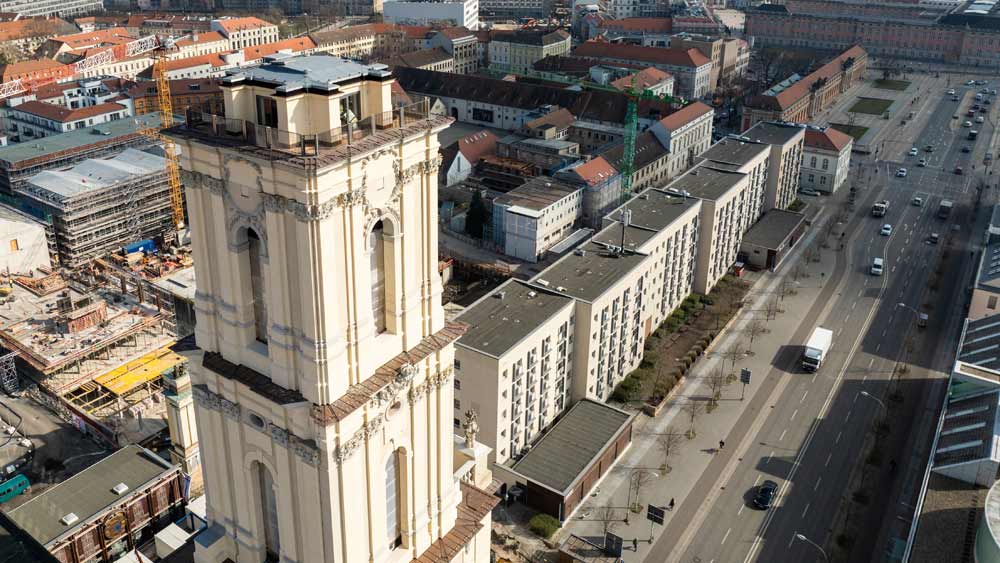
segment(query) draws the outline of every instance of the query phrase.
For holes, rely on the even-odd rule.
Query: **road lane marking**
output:
[[[757,486],[762,478],[761,475],[758,475],[754,483],[754,486]],[[772,457],[774,453],[774,451],[773,450],[771,453]]]
[[[858,397],[858,393],[857,395],[856,393],[852,402],[852,404],[857,402]]]
[[[795,409],[792,414],[790,418],[790,421],[794,420],[795,416],[797,415],[798,409]]]
[[[729,528],[723,538],[720,544],[721,545],[725,543],[731,531],[731,528]]]
[[[868,374],[865,374],[862,379],[863,383],[864,382],[867,380],[868,376]]]
[[[874,358],[871,358],[869,363],[868,366],[869,370],[871,368],[874,362]]]
[[[855,301],[852,305],[851,310],[852,308],[852,312],[856,307],[857,305],[857,301]]]
[[[814,486],[814,491],[817,491],[822,479],[822,477],[818,477],[816,482]]]
[[[877,354],[880,349],[881,343],[880,343],[878,344],[877,344],[876,348],[876,352]]]
[[[805,518],[806,515],[810,506],[810,505],[808,502],[802,513],[802,514],[801,518]]]
[[[835,443],[839,443],[840,439],[842,435],[842,432],[838,432],[838,435],[836,436]]]
[[[787,432],[787,429],[784,429],[782,433],[780,437],[779,436],[779,441],[782,441],[785,436]]]
[[[845,423],[848,421],[852,413],[852,411],[853,410],[849,409],[845,417]]]
[[[745,504],[741,504],[741,505],[737,513],[737,516],[739,516],[742,512],[745,507]]]
[[[808,394],[808,390],[806,391],[805,391],[801,399],[800,398],[800,403],[804,402],[804,401]]]

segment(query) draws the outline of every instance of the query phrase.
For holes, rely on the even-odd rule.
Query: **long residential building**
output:
[[[1000,10],[994,2],[971,2],[957,6],[947,13],[927,9],[925,5],[913,3],[862,3],[827,0],[787,1],[784,5],[763,4],[747,11],[745,33],[761,45],[832,50],[842,50],[858,44],[875,56],[957,63],[971,66],[1000,67]]]
[[[740,139],[765,144],[770,147],[769,167],[767,177],[767,186],[764,207],[764,212],[775,208],[785,209],[793,202],[800,184],[800,170],[803,162],[806,128],[801,125],[771,122],[761,122],[740,135]]]
[[[472,30],[478,29],[479,17],[479,0],[390,0],[383,3],[383,20],[387,23],[399,24],[463,26]]]
[[[559,56],[569,53],[571,46],[570,34],[562,30],[553,31],[531,31],[495,32],[490,34],[490,41],[488,45],[488,57],[490,66],[495,69],[517,73],[526,73],[538,61],[549,56]]]
[[[17,13],[23,16],[51,16],[66,17],[91,14],[105,11],[102,0],[5,0],[0,2],[0,12]]]
[[[808,123],[816,115],[834,104],[844,92],[863,80],[868,60],[868,53],[859,46],[853,46],[805,77],[796,74],[771,87],[761,94],[751,97],[744,105],[742,129],[745,130],[762,121],[778,121],[800,123]]]
[[[481,439],[493,448],[493,462],[500,464],[521,454],[572,403],[583,398],[605,401],[614,389],[640,362],[646,337],[692,292],[701,202],[651,188],[608,216],[600,233],[527,282],[509,281],[465,310],[457,319],[473,327],[456,344],[456,412],[473,407],[487,421],[481,424]],[[615,220],[628,212],[628,226]]]

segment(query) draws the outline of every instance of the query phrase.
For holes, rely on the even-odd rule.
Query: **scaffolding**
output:
[[[19,385],[15,359],[18,355],[14,352],[9,352],[0,356],[0,387],[5,392],[9,394],[16,393],[19,389]]]

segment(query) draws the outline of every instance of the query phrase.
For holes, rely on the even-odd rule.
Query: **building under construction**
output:
[[[33,276],[13,276],[0,285],[0,344],[17,355],[17,374],[36,383],[37,397],[80,429],[112,445],[141,441],[163,430],[166,426],[161,390],[163,374],[181,364],[185,360],[169,348],[177,340],[172,318],[168,313],[117,290],[112,283],[90,284],[68,279],[57,273],[38,272]]]
[[[170,191],[166,173],[166,159],[152,153],[130,148],[112,158],[86,160],[67,169],[43,171],[32,178],[15,192],[22,200],[22,204],[33,216],[49,218],[59,263],[66,268],[76,269],[99,257],[119,250],[126,245],[145,239],[153,239],[173,231]]]

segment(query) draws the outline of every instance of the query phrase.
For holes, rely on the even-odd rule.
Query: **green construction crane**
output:
[[[659,95],[648,89],[636,90],[633,77],[632,85],[623,92],[629,98],[624,126],[624,148],[621,166],[623,197],[622,202],[626,201],[631,197],[632,185],[632,178],[634,171],[635,148],[638,122],[637,109],[640,101],[653,100],[658,100],[670,103],[685,104],[684,100],[667,94]]]

